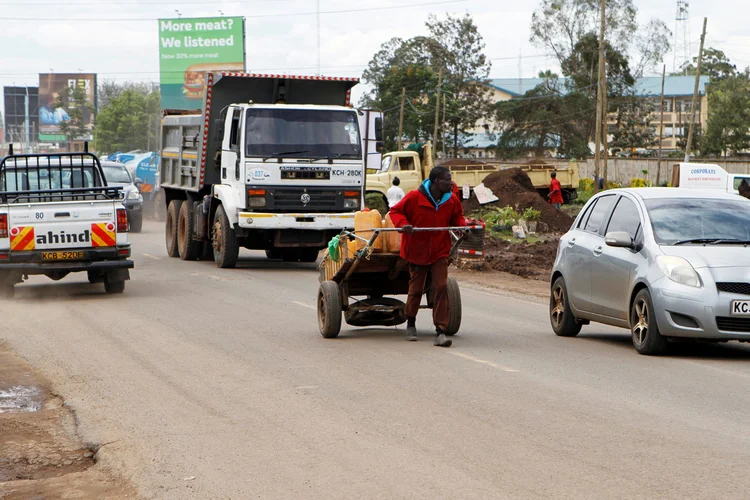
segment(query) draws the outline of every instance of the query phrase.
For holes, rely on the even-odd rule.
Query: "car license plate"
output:
[[[79,260],[84,258],[85,252],[81,251],[59,251],[57,252],[42,252],[42,260],[47,261],[70,260]]]
[[[730,313],[733,316],[750,316],[750,300],[734,300],[731,302]]]

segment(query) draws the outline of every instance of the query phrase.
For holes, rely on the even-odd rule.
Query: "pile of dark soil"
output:
[[[558,246],[558,239],[545,240],[533,244],[529,243],[514,243],[489,237],[486,238],[485,245],[485,265],[495,270],[506,272],[525,278],[540,280],[549,280],[556,255]]]
[[[529,208],[533,208],[541,212],[540,222],[542,226],[553,232],[563,232],[569,229],[573,221],[570,216],[556,209],[551,205],[536,191],[528,175],[521,169],[516,168],[502,170],[492,173],[484,179],[484,185],[490,189],[500,200],[481,206],[473,192],[471,198],[464,202],[464,211],[468,213],[493,207],[501,207],[512,206],[519,212]]]

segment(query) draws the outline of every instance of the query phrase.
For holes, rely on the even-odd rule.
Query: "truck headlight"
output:
[[[139,191],[135,190],[133,190],[128,192],[127,199],[130,200],[137,200],[141,201],[143,200],[142,196]]]
[[[700,277],[690,263],[685,259],[681,257],[661,255],[656,258],[657,263],[662,272],[671,280],[677,283],[693,287],[701,287],[701,282]]]
[[[344,202],[344,209],[350,209],[354,210],[359,209],[360,205],[360,198],[361,196],[359,191],[345,191],[344,194],[345,197]]]
[[[266,191],[263,189],[248,189],[248,208],[261,208],[266,206]]]

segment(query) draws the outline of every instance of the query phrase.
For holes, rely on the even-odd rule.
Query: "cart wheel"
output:
[[[447,284],[447,289],[449,305],[449,323],[446,330],[446,335],[451,336],[456,334],[460,328],[462,316],[462,306],[460,290],[457,280],[453,277],[448,277]]]
[[[336,338],[340,332],[342,319],[342,306],[341,293],[338,284],[332,281],[323,281],[320,286],[318,296],[318,320],[320,333],[325,338]]]

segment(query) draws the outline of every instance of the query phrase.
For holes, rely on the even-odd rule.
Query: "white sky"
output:
[[[246,16],[247,69],[254,72],[316,73],[317,39],[316,15],[294,15],[316,11],[316,0],[243,0],[237,1],[194,0],[0,0],[0,85],[37,85],[39,72],[98,73],[100,82],[106,79],[121,81],[159,81],[157,18],[176,17],[175,8],[185,17],[217,16],[221,10],[226,16]],[[320,0],[321,73],[327,75],[358,76],[382,43],[395,36],[408,38],[425,33],[424,22],[430,13],[472,14],[486,43],[486,55],[493,60],[491,77],[518,77],[521,53],[521,75],[528,78],[549,67],[555,69],[552,58],[543,56],[545,50],[531,45],[528,39],[532,11],[538,4],[538,0],[468,0],[445,3],[440,0]],[[690,34],[693,55],[697,54],[703,16],[708,16],[707,45],[723,49],[738,67],[750,66],[750,29],[746,20],[750,10],[747,0],[690,0]],[[641,22],[658,16],[674,31],[676,0],[635,0]],[[325,14],[326,11],[381,8],[395,7],[391,9]],[[668,70],[672,69],[673,58],[670,54],[665,61]],[[353,96],[356,102],[361,92],[361,84]]]

